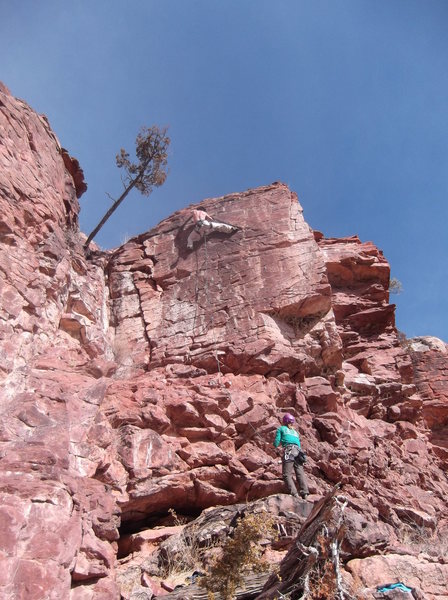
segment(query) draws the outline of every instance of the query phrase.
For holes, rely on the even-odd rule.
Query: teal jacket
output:
[[[297,431],[284,425],[278,428],[276,434],[275,439],[273,444],[275,448],[281,444],[283,447],[289,444],[296,444],[300,449],[301,445],[299,435]]]

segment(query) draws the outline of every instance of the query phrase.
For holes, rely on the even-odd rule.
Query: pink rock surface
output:
[[[309,228],[304,219],[296,195],[281,183],[207,201],[201,205],[216,219],[237,224],[242,229],[233,235],[214,233],[196,242],[193,251],[187,248],[187,238],[193,226],[190,210],[184,209],[164,221],[152,231],[124,245],[114,253],[109,266],[109,275],[113,312],[117,325],[117,342],[134,365],[151,368],[174,363],[187,363],[213,372],[217,370],[216,357],[220,360],[223,372],[275,374],[287,372],[292,376],[302,377],[306,370],[315,370],[337,359],[324,352],[326,346],[339,343],[332,321],[321,320],[330,310],[330,291],[321,254]],[[308,333],[317,321],[321,321],[315,331]]]
[[[96,251],[86,260],[78,227],[80,168],[61,148],[47,121],[1,87],[0,92],[0,394],[0,585],[4,599],[49,597],[78,599],[120,598],[117,555],[120,537],[135,535],[127,561],[141,562],[143,549],[158,542],[139,534],[163,519],[170,507],[191,516],[208,507],[241,503],[284,491],[278,453],[271,444],[283,412],[295,414],[308,459],[306,470],[311,492],[320,494],[339,482],[350,503],[345,549],[353,565],[399,551],[415,558],[419,585],[435,591],[437,561],[416,555],[408,535],[422,528],[436,549],[447,524],[446,510],[448,451],[448,374],[446,345],[431,338],[403,342],[394,327],[394,307],[388,299],[389,265],[373,243],[361,243],[358,238],[326,239],[306,225],[296,195],[279,183],[200,203],[214,217],[240,226],[234,235],[212,234],[189,251],[185,245],[191,230],[190,209],[179,211],[152,229],[111,252]],[[151,576],[137,585],[151,587]]]
[[[347,565],[349,572],[361,581],[365,592],[376,593],[376,588],[390,584],[401,582],[413,590],[416,598],[424,598],[428,600],[441,600],[447,596],[448,566],[445,562],[423,555],[415,556],[404,556],[396,554],[390,554],[386,556],[377,556],[349,561]]]

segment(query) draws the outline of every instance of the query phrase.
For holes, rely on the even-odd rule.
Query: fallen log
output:
[[[337,485],[316,504],[311,513],[302,526],[290,549],[280,564],[277,572],[271,574],[262,591],[255,599],[260,600],[272,600],[285,597],[291,600],[306,598],[313,586],[322,588],[322,598],[333,598],[341,600],[349,597],[343,592],[339,569],[339,547],[344,531],[342,515],[346,505],[346,498],[336,495],[339,489]]]
[[[235,596],[235,600],[253,600],[260,594],[270,575],[270,572],[258,574],[249,574],[244,577],[244,582],[242,586],[236,589]],[[160,596],[160,600],[208,600],[209,596],[207,590],[198,584],[192,584],[178,589],[164,596]],[[221,595],[215,592],[214,594],[215,600],[222,600]]]

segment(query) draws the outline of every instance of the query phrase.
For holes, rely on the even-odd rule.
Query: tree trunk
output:
[[[136,184],[140,176],[137,176],[131,183],[124,191],[120,197],[114,202],[110,208],[106,213],[98,224],[90,234],[87,239],[84,245],[84,250],[87,251],[91,241],[97,234],[106,222],[119,206]]]

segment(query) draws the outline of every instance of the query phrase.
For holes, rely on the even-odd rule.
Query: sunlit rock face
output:
[[[69,598],[71,586],[80,581],[98,582],[92,586],[113,598],[119,593],[111,575],[114,568],[114,541],[118,536],[119,510],[102,483],[92,478],[86,440],[108,385],[102,375],[108,373],[109,356],[107,294],[102,268],[86,262],[82,256],[78,227],[79,204],[72,174],[67,170],[60,145],[44,116],[38,115],[23,102],[13,98],[4,86],[0,92],[0,401],[1,412],[0,515],[1,597],[6,598]],[[81,185],[80,171],[72,166],[73,175]]]
[[[322,255],[309,227],[305,222],[296,196],[283,183],[205,201],[200,205],[215,219],[236,225],[242,229],[233,234],[211,233],[196,240],[192,251],[186,247],[193,225],[189,209],[177,212],[154,229],[125,245],[115,253],[108,267],[114,316],[117,324],[117,343],[127,347],[132,364],[150,368],[175,363],[190,364],[214,372],[218,358],[223,372],[256,373],[272,376],[286,373],[299,381],[307,373],[318,373],[322,368],[340,366],[342,361],[340,340],[336,330],[331,304],[331,292]]]
[[[60,146],[46,119],[0,88],[0,400],[0,516],[1,596],[7,599],[68,598],[75,600],[130,597],[128,576],[125,593],[121,577],[125,565],[139,586],[161,591],[160,580],[150,578],[138,546],[122,540],[133,533],[147,552],[157,551],[162,537],[149,530],[161,523],[171,507],[193,518],[202,510],[270,497],[284,491],[278,454],[271,444],[282,413],[295,413],[308,460],[306,471],[313,499],[338,482],[350,502],[345,547],[349,572],[370,586],[367,557],[384,556],[415,556],[420,586],[425,586],[425,564],[438,561],[438,538],[446,527],[448,388],[446,344],[434,338],[399,339],[394,323],[394,306],[389,303],[389,264],[373,243],[361,243],[358,238],[328,239],[305,224],[296,195],[279,183],[199,203],[213,218],[239,226],[237,233],[198,235],[191,251],[186,246],[193,226],[190,208],[179,211],[152,229],[111,252],[94,251],[86,259],[78,226],[78,197],[84,188],[79,166]],[[411,526],[433,540],[431,558],[420,559],[406,532]]]

